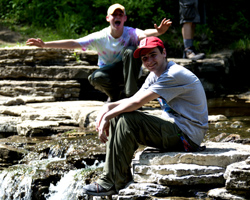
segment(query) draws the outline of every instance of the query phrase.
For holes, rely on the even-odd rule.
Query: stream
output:
[[[33,199],[60,200],[72,200],[83,199],[83,195],[81,189],[84,185],[96,180],[102,171],[103,164],[105,156],[105,145],[100,143],[95,132],[85,131],[68,132],[52,136],[44,137],[28,137],[12,136],[8,138],[4,138],[0,139],[0,145],[6,145],[18,148],[25,156],[12,164],[1,165],[0,172],[0,200],[29,200]],[[244,101],[233,101],[229,98],[208,99],[209,115],[225,115],[228,119],[218,122],[214,122],[210,123],[208,133],[205,140],[229,140],[233,138],[229,135],[234,134],[234,138],[249,139],[250,129],[250,113],[249,104]],[[189,199],[208,199],[197,196]],[[186,198],[172,197],[170,199],[184,199]]]

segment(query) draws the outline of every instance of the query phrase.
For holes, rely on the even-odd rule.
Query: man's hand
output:
[[[99,127],[102,121],[103,116],[108,112],[110,108],[109,109],[108,104],[104,104],[106,105],[103,105],[102,109],[100,110],[96,118],[95,124],[96,128],[97,133],[99,131]]]
[[[43,48],[45,45],[45,44],[40,38],[36,39],[35,38],[31,38],[26,41],[26,45],[33,46],[35,46]]]
[[[164,34],[169,28],[171,26],[172,22],[172,20],[171,22],[169,18],[168,21],[165,17],[161,22],[161,23],[158,27],[155,23],[154,26],[156,30],[157,30],[160,35]]]
[[[99,125],[98,129],[99,135],[99,139],[100,139],[102,143],[106,143],[108,140],[108,138],[107,138],[109,135],[109,120],[106,120],[103,118],[100,125]]]

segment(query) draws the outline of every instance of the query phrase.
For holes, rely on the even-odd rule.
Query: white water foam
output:
[[[93,170],[99,167],[103,167],[103,163],[104,162],[100,163],[96,160],[94,164],[91,166],[87,166],[86,164],[86,168],[83,169],[73,170],[70,171],[62,177],[60,181],[55,185],[51,184],[49,189],[49,193],[50,194],[46,195],[46,200],[63,200],[67,199],[74,200],[78,200],[79,198],[80,197],[84,195],[83,193],[83,189],[82,189],[85,184],[85,181],[84,172],[88,170]]]
[[[9,200],[21,200],[19,199],[26,200],[30,200],[31,198],[32,192],[31,188],[32,178],[32,173],[28,172],[27,168],[21,168],[23,169],[18,169],[11,171],[5,171],[0,174],[0,199]]]

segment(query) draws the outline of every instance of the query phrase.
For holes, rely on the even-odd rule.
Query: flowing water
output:
[[[78,199],[83,196],[84,196],[82,188],[85,184],[84,179],[86,178],[86,174],[90,171],[93,170],[97,170],[103,167],[103,162],[100,162],[96,160],[96,162],[91,166],[86,166],[86,168],[76,170],[72,170],[70,171],[62,177],[60,181],[55,185],[51,184],[49,189],[49,193],[46,197],[47,200],[63,200],[67,199],[71,200]]]
[[[4,169],[0,173],[0,200],[29,200],[34,199],[32,187],[34,177],[39,176],[39,180],[44,176],[51,172],[49,166],[55,163],[61,163],[62,166],[71,153],[78,150],[81,154],[82,152],[78,149],[92,149],[92,151],[104,151],[97,139],[96,135],[90,135],[89,138],[75,137],[71,140],[62,137],[59,143],[58,140],[52,145],[49,148],[47,157],[42,158],[44,155],[42,150],[28,154],[22,161],[22,163],[14,165]],[[210,140],[223,133],[222,139],[232,134],[239,135],[240,138],[249,138],[250,132],[250,110],[249,103],[237,102],[232,103],[228,98],[225,102],[223,99],[214,99],[208,101],[210,115],[216,115],[220,114],[224,115],[228,118],[221,122],[211,123],[205,140]],[[76,200],[83,196],[81,188],[86,184],[86,178],[94,171],[100,171],[101,174],[103,164],[102,159],[96,159],[94,163],[90,164],[83,161],[78,164],[79,168],[61,171],[62,176],[58,180],[49,184],[47,189],[48,193],[44,194],[44,199],[51,200]],[[198,193],[195,198],[169,197],[164,199],[169,199],[173,200],[178,199],[209,199]],[[54,140],[51,138],[47,137],[37,139],[37,144],[43,145]],[[27,138],[23,143],[30,144],[35,144],[35,138]],[[89,154],[88,150],[84,150],[86,154]],[[85,146],[81,146],[85,142]]]
[[[40,179],[48,173],[48,166],[53,163],[56,163],[65,161],[68,154],[74,150],[71,144],[67,151],[63,154],[58,145],[55,145],[50,148],[49,152],[48,159],[36,160],[36,159],[31,161],[27,164],[19,164],[11,166],[0,173],[0,200],[29,200],[34,199],[34,195],[32,193],[32,183],[37,175]],[[82,187],[86,184],[85,181],[86,177],[91,173],[93,173],[99,170],[101,173],[103,165],[103,161],[94,160],[96,161],[90,167],[86,162],[82,161],[85,167],[81,169],[74,170],[70,170],[62,175],[61,180],[56,183],[57,184],[50,183],[49,188],[49,193],[44,195],[44,199],[51,200],[76,200],[83,196],[82,191]]]
[[[236,100],[228,97],[229,98],[222,98],[212,99],[208,100],[209,114],[210,115],[223,115],[227,117],[227,119],[218,122],[210,123],[208,133],[206,137],[206,140],[208,140],[220,135],[224,137],[234,134],[235,137],[245,139],[250,138],[250,102],[246,103],[246,101],[240,99]]]

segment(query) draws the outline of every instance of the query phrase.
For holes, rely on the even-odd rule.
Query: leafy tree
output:
[[[112,4],[119,3],[125,6],[128,17],[128,20],[125,25],[143,29],[148,28],[152,28],[155,22],[158,26],[163,17],[170,18],[173,23],[171,28],[161,38],[168,42],[170,48],[175,49],[180,49],[182,44],[181,27],[179,23],[179,8],[178,1],[164,0],[0,0],[0,23],[7,23],[11,25],[28,25],[33,35],[36,30],[45,30],[44,33],[51,32],[51,35],[57,36],[62,39],[83,37],[87,34],[100,30],[108,25],[105,18],[108,7]],[[199,48],[204,48],[209,51],[213,48],[221,48],[237,41],[249,43],[249,31],[250,27],[247,0],[230,0],[226,1],[205,0],[207,11],[207,25],[197,25],[196,34],[200,42],[196,44]]]

